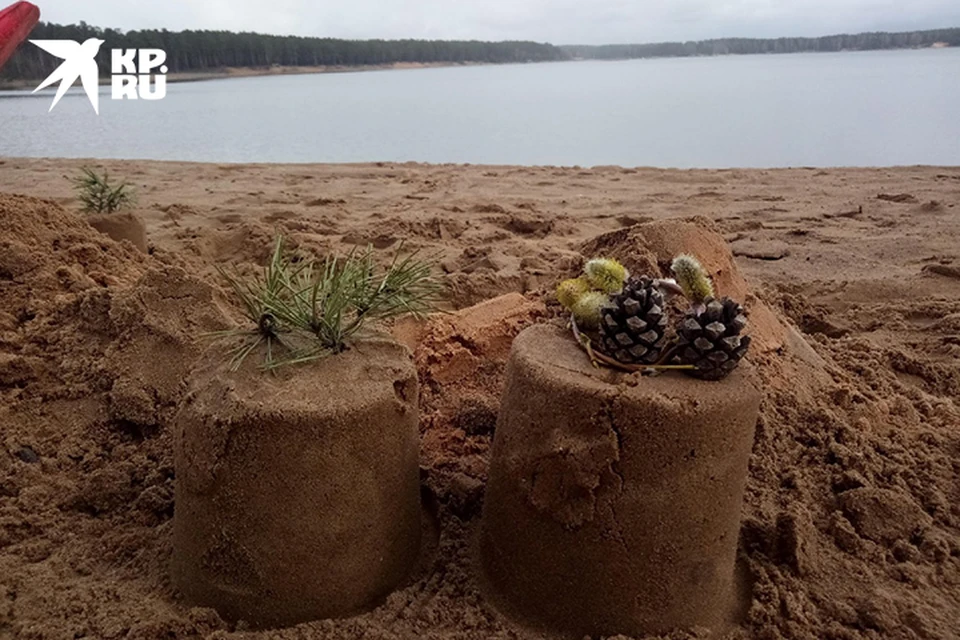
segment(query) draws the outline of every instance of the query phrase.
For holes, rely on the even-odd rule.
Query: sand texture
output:
[[[960,616],[960,168],[680,171],[654,169],[444,166],[405,164],[260,166],[110,161],[110,173],[133,181],[148,235],[148,254],[99,233],[77,211],[70,184],[82,161],[0,159],[0,638],[280,640],[326,638],[525,639],[557,637],[515,623],[501,612],[480,578],[478,536],[491,449],[512,338],[531,324],[556,321],[560,309],[547,292],[595,252],[636,257],[635,269],[663,272],[668,254],[680,250],[702,254],[722,293],[743,297],[754,339],[748,358],[763,395],[749,462],[737,552],[743,580],[742,605],[725,639],[957,639]],[[189,374],[209,344],[201,335],[234,326],[240,318],[215,268],[228,265],[250,274],[264,264],[276,229],[288,233],[293,251],[322,254],[369,242],[385,262],[397,247],[438,252],[455,313],[400,323],[392,330],[413,352],[419,379],[421,499],[434,533],[413,579],[368,614],[263,632],[184,604],[169,578],[173,535],[175,415],[188,389]],[[672,638],[706,636],[705,629],[672,634]]]
[[[409,576],[420,555],[421,524],[418,455],[417,373],[407,348],[388,342],[367,341],[353,349],[304,367],[282,369],[265,380],[255,353],[235,372],[215,344],[201,365],[190,374],[190,388],[175,421],[176,510],[173,527],[172,577],[188,603],[211,606],[232,622],[242,619],[260,628],[277,628],[312,620],[356,614],[374,606]]]
[[[118,242],[128,241],[139,250],[145,253],[149,250],[145,223],[139,216],[128,211],[87,215],[87,221],[93,228]]]
[[[507,370],[500,417],[497,424],[481,526],[482,565],[503,609],[543,627],[577,634],[656,633],[697,626],[721,628],[737,618],[734,574],[742,499],[761,395],[748,362],[719,385],[674,375],[647,378],[594,368],[563,326],[543,323],[527,328],[515,339]]]

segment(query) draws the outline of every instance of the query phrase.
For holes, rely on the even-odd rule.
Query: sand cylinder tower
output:
[[[645,378],[594,368],[567,332],[557,326],[539,325],[526,329],[514,341],[494,444],[481,532],[481,555],[486,581],[507,613],[538,626],[569,633],[598,635],[663,633],[674,628],[723,625],[732,611],[735,558],[742,500],[760,397],[748,363],[721,382],[705,382],[673,374]]]
[[[259,628],[287,626],[315,619],[346,616],[374,606],[405,579],[418,558],[421,534],[418,453],[417,373],[406,349],[387,342],[365,342],[347,351],[307,365],[283,367],[272,374],[261,372],[251,357],[238,372],[228,372],[221,362],[193,374],[193,390],[178,413],[176,452],[176,493],[172,569],[173,580],[189,604],[212,607],[228,620],[242,619]]]
[[[141,253],[148,253],[148,242],[145,222],[140,216],[130,212],[114,212],[107,214],[89,214],[86,219],[89,224],[118,243],[128,239]]]

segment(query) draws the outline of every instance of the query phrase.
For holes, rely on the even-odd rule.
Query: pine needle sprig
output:
[[[283,294],[285,284],[290,275],[290,265],[284,258],[284,238],[278,237],[269,261],[260,275],[251,280],[247,280],[218,266],[217,270],[226,281],[241,304],[243,313],[255,327],[251,329],[235,329],[208,334],[215,338],[241,337],[239,345],[229,351],[231,358],[230,365],[232,370],[238,370],[247,357],[261,345],[265,345],[265,365],[272,368],[275,363],[274,352],[276,345],[289,349],[281,336],[287,331],[272,310],[276,302]]]
[[[81,167],[81,175],[72,179],[84,212],[103,213],[110,213],[133,206],[136,200],[132,187],[128,182],[123,181],[118,184],[112,183],[108,171],[104,170],[102,175],[89,167]]]
[[[308,260],[295,263],[284,257],[282,237],[277,240],[271,259],[262,276],[252,281],[244,282],[221,271],[242,304],[246,317],[257,324],[256,330],[223,332],[219,335],[244,335],[246,339],[233,356],[236,368],[261,344],[266,343],[267,356],[263,368],[273,369],[279,366],[308,362],[343,351],[350,340],[361,334],[368,322],[384,320],[406,314],[421,316],[437,309],[443,296],[443,286],[432,275],[437,262],[436,258],[423,260],[415,252],[401,259],[399,248],[389,267],[381,272],[376,265],[373,249],[353,250],[345,257],[328,256],[321,261]],[[286,354],[278,358],[273,353],[276,343],[286,348]]]
[[[359,289],[356,304],[359,316],[369,319],[385,319],[405,314],[410,314],[418,317],[435,310],[442,293],[442,285],[431,276],[437,264],[437,256],[419,259],[419,251],[415,251],[400,260],[401,245],[398,249],[391,264],[380,278],[374,277],[372,269],[368,269]],[[365,265],[370,262],[372,250],[368,248],[363,260]]]
[[[361,331],[367,322],[387,319],[406,314],[421,316],[436,309],[442,296],[442,285],[431,276],[436,263],[435,259],[420,260],[417,251],[400,260],[401,246],[390,265],[380,276],[377,271],[372,247],[360,251],[354,250],[344,258],[328,257],[317,271],[304,271],[300,279],[292,284],[290,292],[294,304],[276,308],[277,313],[293,325],[313,333],[327,349],[335,352],[343,349],[345,342]]]

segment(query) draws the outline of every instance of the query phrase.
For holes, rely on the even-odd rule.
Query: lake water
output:
[[[315,162],[414,161],[463,163],[698,167],[861,166],[924,164],[960,166],[960,49],[573,62],[251,78],[172,84],[164,101],[112,101],[101,95],[101,115],[96,117],[84,95],[73,89],[49,115],[52,92],[30,96],[28,92],[0,92],[0,155],[153,159],[226,162]]]

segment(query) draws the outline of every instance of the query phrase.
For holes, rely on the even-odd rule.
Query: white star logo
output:
[[[95,58],[105,40],[90,38],[82,44],[69,40],[30,40],[30,42],[55,56],[65,60],[54,72],[49,75],[33,93],[41,90],[60,80],[60,83],[55,98],[48,112],[53,110],[65,93],[79,77],[82,86],[96,113],[99,114],[99,70]]]

